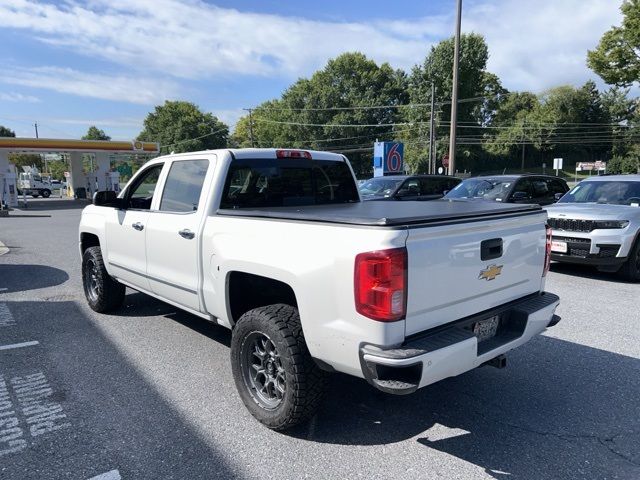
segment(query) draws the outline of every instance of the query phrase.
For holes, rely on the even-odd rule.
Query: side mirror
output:
[[[526,192],[522,191],[515,191],[511,196],[511,200],[514,201],[520,201],[529,200],[530,198],[528,194]]]
[[[93,205],[98,206],[111,207],[118,208],[122,208],[122,200],[117,197],[117,192],[113,191],[99,191],[94,194],[93,199]]]
[[[556,202],[560,200],[564,195],[563,193],[556,193],[554,196]]]

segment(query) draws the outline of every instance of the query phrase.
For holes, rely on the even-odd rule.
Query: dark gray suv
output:
[[[521,203],[525,204],[536,203],[540,205],[549,205],[554,203],[570,190],[566,181],[558,177],[552,176],[528,174],[521,175],[508,175],[482,176],[465,179],[444,197],[448,199],[478,199],[496,201],[507,203]]]

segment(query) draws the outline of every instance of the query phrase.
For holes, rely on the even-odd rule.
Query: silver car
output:
[[[551,259],[555,261],[593,265],[602,271],[619,272],[629,280],[640,282],[640,175],[619,175],[615,176],[601,176],[585,179],[569,191],[554,205],[546,207],[549,217],[548,223],[553,228],[553,235]]]

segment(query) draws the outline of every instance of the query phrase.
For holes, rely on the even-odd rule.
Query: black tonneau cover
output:
[[[498,217],[539,212],[543,209],[538,205],[503,204],[498,202],[475,200],[448,200],[443,199],[426,202],[414,201],[372,201],[342,204],[304,206],[270,207],[247,209],[218,209],[217,215],[305,221],[359,225],[396,227],[410,225],[439,223]]]

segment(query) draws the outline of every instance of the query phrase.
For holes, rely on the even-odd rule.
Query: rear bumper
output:
[[[360,362],[364,376],[370,384],[382,391],[397,394],[409,394],[420,388],[449,377],[456,376],[473,369],[504,353],[525,343],[548,327],[556,324],[561,318],[554,314],[559,302],[559,296],[549,293],[542,293],[519,300],[420,334],[411,338],[400,347],[392,349],[382,349],[373,345],[363,345],[360,350]],[[469,327],[476,322],[500,314],[500,326],[495,337],[479,342]]]

